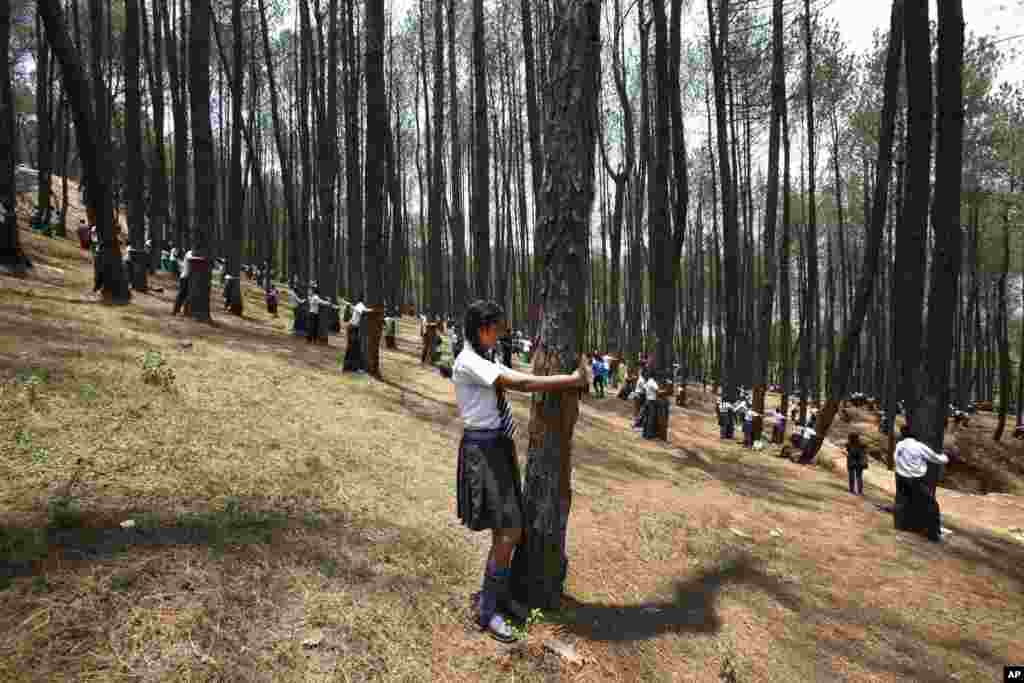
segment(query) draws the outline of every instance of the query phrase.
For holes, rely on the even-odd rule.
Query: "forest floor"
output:
[[[1008,663],[1024,663],[1024,497],[939,490],[947,536],[939,546],[892,528],[893,475],[873,461],[863,499],[848,494],[840,449],[827,442],[818,467],[800,467],[778,456],[778,446],[757,453],[719,439],[712,411],[716,398],[691,386],[689,407],[673,408],[669,443],[645,441],[629,428],[632,407],[614,398],[585,400],[574,440],[574,500],[569,535],[570,572],[562,611],[542,615],[518,646],[499,646],[470,626],[469,596],[478,589],[487,536],[464,530],[454,515],[455,456],[460,430],[451,383],[419,363],[415,321],[403,321],[398,349],[382,353],[383,380],[340,372],[342,338],[314,347],[287,334],[289,315],[270,319],[257,290],[245,281],[245,317],[218,314],[219,288],[212,295],[216,324],[208,325],[169,315],[175,291],[169,275],[150,278],[161,291],[135,295],[130,305],[109,308],[92,298],[90,261],[71,240],[51,240],[23,230],[22,241],[36,267],[27,277],[0,279],[0,681],[620,680],[625,681],[993,681]],[[555,639],[574,648],[575,662],[545,649]],[[516,397],[513,411],[525,425],[529,399]],[[850,423],[877,432],[865,414]]]

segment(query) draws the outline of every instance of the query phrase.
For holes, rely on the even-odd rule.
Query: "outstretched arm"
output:
[[[507,389],[531,393],[536,392],[553,392],[584,388],[589,384],[585,358],[581,358],[580,366],[571,374],[541,376],[517,372],[503,367],[501,373],[495,381],[495,385]]]

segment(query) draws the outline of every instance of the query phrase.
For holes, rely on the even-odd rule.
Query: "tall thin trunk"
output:
[[[433,17],[435,39],[434,46],[433,121],[432,125],[433,149],[431,176],[429,216],[429,229],[430,309],[435,314],[440,314],[447,309],[444,298],[441,243],[443,227],[443,198],[445,183],[443,176],[444,114],[444,76],[443,63],[444,47],[443,24],[444,5],[442,0],[434,0]]]
[[[457,75],[456,66],[455,36],[456,32],[455,0],[448,0],[447,7],[448,41],[448,70],[450,111],[451,183],[451,216],[449,221],[452,243],[452,256],[453,312],[457,317],[461,315],[467,303],[468,287],[466,265],[464,199],[461,184],[462,167]]]
[[[351,295],[357,298],[362,295],[366,286],[364,270],[362,186],[360,168],[361,153],[360,146],[359,87],[360,74],[357,65],[358,40],[355,28],[355,0],[346,0],[345,21],[346,49],[347,55],[345,72],[346,132],[346,179],[348,250],[348,283]]]
[[[160,0],[153,0],[153,54],[151,60],[149,53],[148,25],[145,0],[139,0],[142,23],[142,43],[144,60],[147,65],[147,70],[153,116],[154,140],[152,147],[153,159],[151,163],[149,212],[150,218],[150,235],[153,242],[153,253],[159,253],[162,249],[166,238],[165,231],[168,198],[166,158],[164,143],[164,97],[163,74],[163,36],[159,12]]]
[[[928,353],[925,365],[927,382],[921,408],[914,426],[934,449],[941,449],[950,399],[950,361],[955,330],[956,307],[948,303],[954,301],[958,288],[962,250],[962,237],[960,220],[964,113],[962,75],[964,44],[964,26],[962,0],[945,0],[938,4],[938,39],[936,117],[935,196],[931,209],[931,219],[934,237],[931,266],[927,332]],[[1010,394],[1008,341],[1005,326],[1007,321],[1004,295],[1003,374],[1000,428],[1004,425]],[[1009,244],[1007,240],[1004,266],[1009,268]]]
[[[141,123],[142,115],[140,69],[140,13],[138,0],[125,0],[125,25],[123,47],[123,57],[125,73],[125,136],[126,192],[129,203],[128,222],[129,226],[131,274],[132,288],[138,291],[146,291],[149,257],[145,250],[145,211],[144,188],[145,168],[143,151]]]
[[[366,118],[367,124],[366,147],[366,249],[365,256],[366,278],[366,300],[376,305],[383,304],[386,296],[383,265],[386,257],[383,243],[384,229],[384,186],[386,178],[385,158],[388,135],[387,100],[385,86],[384,63],[384,47],[386,30],[383,3],[375,0],[367,0],[365,5],[366,65]]]
[[[775,281],[775,231],[777,219],[779,180],[779,148],[783,111],[785,107],[785,79],[782,0],[774,0],[772,20],[773,32],[771,98],[772,102],[769,135],[769,152],[764,235],[764,255],[765,263],[764,276],[761,283],[762,294],[758,336],[761,344],[754,382],[754,411],[764,414],[764,396],[768,381],[768,369],[771,358],[771,326]]]
[[[210,29],[211,13],[210,0],[192,0],[189,51],[189,76],[193,156],[195,163],[194,175],[196,206],[196,222],[192,247],[194,256],[207,259],[204,266],[194,268],[190,277],[189,296],[192,318],[199,320],[210,320],[210,268],[213,255],[210,251],[213,226],[211,222],[216,218],[216,187],[217,179],[216,160],[210,114]]]
[[[489,137],[487,127],[487,96],[485,46],[485,27],[483,7],[483,0],[473,0],[473,60],[474,82],[474,160],[473,209],[474,251],[476,263],[475,297],[487,298],[490,293],[490,234],[489,211],[490,200],[489,191]]]
[[[810,0],[804,0],[805,82],[808,162],[807,229],[807,306],[805,326],[806,371],[805,381],[810,383],[804,389],[811,392],[814,399],[818,398],[818,380],[820,371],[818,357],[819,305],[818,256],[816,214],[816,163],[815,136],[812,26],[810,12]]]
[[[16,211],[16,189],[15,174],[17,147],[16,107],[13,94],[11,67],[6,58],[9,52],[11,21],[11,6],[9,0],[0,0],[0,54],[5,55],[5,60],[0,68],[0,269],[9,272],[22,272],[31,267],[31,262],[25,255],[20,245]],[[39,11],[59,11],[58,0],[42,0]],[[66,92],[68,77],[64,76]],[[47,33],[51,34],[52,30],[48,26]]]
[[[717,15],[717,36],[715,26],[716,16],[713,0],[708,0],[709,31],[714,77],[714,89],[717,129],[717,138],[723,211],[724,271],[724,290],[732,294],[738,291],[739,280],[738,265],[738,231],[737,206],[732,177],[728,146],[728,129],[727,125],[725,48],[728,44],[729,18],[729,0],[720,0]],[[730,294],[727,298],[724,360],[723,397],[728,401],[735,401],[737,397],[736,339],[739,332],[738,308],[736,298]]]
[[[906,72],[915,75],[908,82],[907,176],[904,208],[897,235],[895,270],[898,278],[896,305],[896,337],[900,364],[901,394],[911,426],[917,421],[920,398],[925,381],[921,359],[922,346],[927,227],[931,180],[930,175],[932,120],[932,68],[930,56],[929,11],[927,0],[909,0],[905,20]]]

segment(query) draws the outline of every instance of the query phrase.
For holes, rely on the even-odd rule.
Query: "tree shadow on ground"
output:
[[[439,534],[379,519],[357,518],[344,509],[321,506],[304,501],[289,502],[252,496],[230,498],[223,507],[210,507],[207,501],[195,501],[194,512],[179,515],[174,519],[162,519],[148,511],[88,510],[56,527],[52,520],[37,527],[22,522],[7,524],[0,518],[0,586],[11,579],[42,575],[55,570],[67,571],[134,553],[203,546],[220,556],[233,556],[240,559],[252,558],[256,547],[266,547],[266,554],[295,565],[312,566],[356,584],[378,584],[392,591],[396,582],[402,583],[410,594],[423,589],[423,581],[431,579],[374,562],[372,556],[383,547],[394,544],[421,549],[446,546]],[[461,560],[443,556],[431,565],[436,569]],[[173,509],[188,501],[164,500],[160,506]],[[114,520],[135,520],[135,527],[125,528]]]
[[[687,633],[710,634],[718,633],[724,625],[716,608],[722,588],[732,584],[744,584],[758,588],[794,611],[799,605],[799,601],[784,583],[760,569],[750,556],[742,553],[724,557],[712,568],[701,572],[692,578],[675,584],[673,588],[674,598],[669,601],[655,601],[632,605],[582,602],[567,596],[563,597],[563,609],[555,618],[571,633],[590,640],[618,642],[650,639],[665,633]]]
[[[752,452],[737,460],[710,459],[682,446],[675,446],[685,457],[675,457],[674,464],[678,472],[685,473],[699,472],[717,481],[737,495],[770,503],[783,507],[790,507],[816,513],[822,512],[836,497],[830,492],[807,492],[810,486],[821,483],[800,479],[789,480],[779,475],[779,471],[757,462],[757,458],[770,456],[758,455]]]

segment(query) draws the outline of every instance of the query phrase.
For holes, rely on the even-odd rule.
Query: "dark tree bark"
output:
[[[430,272],[430,288],[429,307],[434,314],[441,314],[447,308],[444,296],[441,245],[443,227],[443,203],[445,184],[443,173],[444,80],[443,69],[444,42],[443,31],[443,0],[435,0],[433,13],[435,41],[434,45],[433,122],[432,126],[433,150],[430,188],[428,265]]]
[[[338,170],[337,128],[338,110],[338,0],[329,0],[327,10],[328,14],[327,47],[323,68],[326,76],[326,108],[323,116],[318,117],[317,133],[319,212],[316,224],[320,243],[317,279],[323,294],[333,301],[336,295],[336,277],[335,218],[336,214],[335,187]],[[320,337],[329,337],[331,316],[321,316]],[[379,151],[375,163],[384,164],[383,151]],[[379,195],[383,192],[383,180],[375,186]],[[367,117],[368,125],[372,125],[374,119]],[[386,116],[383,123],[386,130]],[[317,35],[322,35],[318,28]],[[372,200],[368,195],[368,202]]]
[[[17,224],[15,171],[17,148],[16,122],[15,118],[16,108],[13,95],[11,65],[6,58],[9,53],[11,18],[10,0],[0,0],[0,53],[6,57],[0,68],[0,268],[5,272],[20,273],[33,266],[31,262],[21,249]],[[55,0],[50,0],[54,5],[47,10],[60,9]]]
[[[650,299],[651,326],[654,336],[654,356],[653,369],[660,375],[670,371],[673,358],[672,348],[675,306],[674,266],[673,251],[670,245],[672,228],[668,209],[669,157],[672,133],[669,122],[669,102],[671,89],[668,68],[668,48],[667,23],[664,2],[656,0],[652,3],[654,19],[655,47],[654,137],[650,165],[648,233],[650,253],[648,274]]]
[[[355,0],[346,0],[345,27],[347,58],[345,62],[345,97],[346,107],[345,124],[346,146],[346,171],[347,233],[348,287],[353,298],[362,295],[365,285],[363,254],[363,216],[362,187],[360,167],[359,74],[356,57],[358,43],[355,30]]]
[[[789,397],[792,392],[791,336],[792,332],[791,315],[792,301],[790,283],[790,243],[791,199],[790,194],[791,154],[789,137],[788,108],[784,103],[781,113],[782,121],[783,172],[782,200],[783,204],[782,219],[782,231],[779,248],[780,328],[780,369],[782,392],[780,410],[788,416],[789,406]]]
[[[388,119],[383,113],[387,111],[384,68],[384,48],[386,28],[383,3],[373,0],[366,0],[365,9],[366,60],[365,67],[367,88],[366,93],[366,169],[365,182],[367,199],[366,204],[366,301],[373,306],[381,306],[385,301],[384,266],[387,255],[383,245],[384,227],[384,192],[386,177],[385,163],[389,132]]]
[[[395,147],[401,150],[400,119],[395,118],[395,141],[390,134],[385,138],[389,183],[389,194],[391,202],[392,231],[389,242],[390,250],[390,286],[389,299],[392,305],[399,306],[406,303],[404,286],[408,251],[405,227],[405,212],[400,177],[405,177],[399,171],[401,153],[396,154]]]
[[[992,438],[999,443],[1005,429],[1006,419],[1009,407],[1011,389],[1008,329],[1008,318],[1007,285],[1010,263],[1010,232],[1009,205],[1003,208],[1003,234],[1002,245],[1003,256],[1001,273],[996,285],[997,295],[997,309],[995,313],[994,334],[998,345],[999,361],[999,401],[997,426]],[[934,340],[929,339],[929,357]],[[944,425],[945,412],[939,428]],[[933,314],[929,314],[929,323]]]
[[[490,234],[489,211],[490,199],[489,190],[489,139],[487,123],[487,92],[485,50],[485,27],[483,7],[483,0],[473,0],[473,59],[474,81],[474,133],[473,198],[472,221],[474,235],[475,279],[475,297],[486,298],[490,295]]]
[[[769,151],[764,234],[764,257],[765,261],[764,276],[761,283],[762,294],[759,327],[761,346],[754,381],[753,407],[758,413],[765,414],[764,397],[768,381],[768,371],[771,353],[771,322],[774,299],[775,275],[775,230],[777,219],[779,180],[779,146],[781,131],[781,121],[785,105],[785,80],[782,0],[774,0],[772,20],[773,34],[772,52],[771,113],[769,136]]]
[[[265,0],[259,0],[259,10],[262,40],[270,95],[271,111],[279,163],[281,167],[281,180],[287,214],[288,236],[288,276],[295,276],[299,270],[299,252],[297,245],[300,238],[298,230],[298,213],[295,201],[293,166],[286,140],[286,129],[280,113],[278,87],[274,72],[274,59],[270,44],[268,24],[266,14]]]
[[[164,144],[164,97],[163,74],[163,36],[159,14],[160,0],[153,0],[153,54],[151,59],[149,52],[148,21],[144,0],[139,0],[142,25],[142,47],[147,70],[153,114],[154,141],[152,146],[153,158],[150,168],[150,200],[149,204],[150,230],[154,254],[159,254],[166,238],[165,231],[168,197],[166,159]]]
[[[188,179],[188,145],[187,92],[184,86],[183,65],[179,65],[179,48],[173,37],[167,5],[168,0],[153,0],[161,6],[164,26],[164,33],[167,39],[167,51],[174,133],[174,162],[175,244],[179,249],[187,247],[187,242],[191,239],[190,228]],[[180,43],[185,44],[184,31]],[[181,26],[184,28],[184,17]]]
[[[233,53],[230,77],[231,85],[231,150],[229,180],[229,214],[230,234],[226,251],[226,274],[231,276],[231,280],[226,280],[227,296],[231,313],[238,316],[243,314],[240,273],[242,253],[242,243],[245,237],[244,226],[244,205],[242,169],[242,138],[244,126],[242,111],[244,72],[244,54],[241,0],[232,0],[232,31]]]
[[[851,367],[858,350],[859,339],[868,307],[873,295],[880,262],[880,253],[884,232],[892,163],[892,150],[899,93],[899,80],[904,21],[903,12],[903,0],[893,0],[888,48],[887,53],[877,161],[875,176],[871,221],[867,235],[859,283],[851,317],[840,348],[837,366],[831,381],[831,393],[823,409],[819,413],[816,430],[820,437],[815,446],[816,453],[827,435],[835,415],[847,391]]]
[[[452,262],[453,312],[457,319],[461,319],[464,308],[468,303],[468,288],[466,262],[465,229],[463,194],[461,184],[462,171],[461,138],[459,134],[459,119],[458,88],[456,69],[455,37],[456,29],[455,0],[448,0],[447,7],[448,41],[448,65],[450,106],[451,184],[452,202],[449,223],[452,241]]]
[[[48,42],[61,69],[63,86],[74,114],[76,131],[89,199],[89,207],[95,211],[98,236],[104,247],[99,251],[97,267],[102,278],[103,300],[108,303],[128,303],[130,296],[121,261],[120,248],[114,232],[110,186],[107,171],[110,167],[106,147],[98,143],[97,127],[90,97],[90,86],[81,64],[80,53],[76,50],[67,33],[59,0],[40,0],[38,7],[43,19]]]
[[[147,280],[150,258],[145,249],[145,209],[144,188],[145,168],[142,139],[141,122],[140,32],[140,13],[138,0],[125,0],[125,26],[123,48],[126,93],[125,100],[125,135],[126,193],[129,204],[128,219],[130,246],[129,252],[132,286],[137,292],[148,290]]]
[[[729,158],[726,95],[726,70],[724,50],[728,44],[729,16],[729,0],[720,0],[716,16],[713,0],[708,0],[709,31],[714,77],[714,92],[717,128],[717,138],[723,211],[724,289],[730,294],[726,299],[726,316],[725,345],[723,361],[723,398],[731,402],[737,399],[737,382],[736,343],[739,332],[738,303],[734,295],[738,290],[738,230],[737,207]],[[716,17],[718,26],[717,35],[715,27]]]
[[[586,277],[584,270],[594,192],[595,152],[600,65],[600,0],[570,0],[559,4],[552,26],[548,85],[545,90],[545,179],[539,218],[543,254],[540,343],[533,369],[537,373],[571,372],[577,365],[585,334]],[[517,552],[513,569],[523,603],[536,608],[558,608],[563,587],[562,561],[565,539],[559,528],[560,509],[567,515],[572,497],[570,488],[572,436],[578,412],[577,393],[546,393],[539,402],[533,402],[525,491],[525,540]]]
[[[194,170],[196,217],[192,250],[196,260],[190,276],[189,291],[189,302],[192,319],[206,321],[210,319],[211,235],[216,214],[216,193],[217,179],[216,160],[210,116],[210,53],[211,13],[210,0],[192,0],[189,49],[189,69],[190,105]]]
[[[818,361],[819,307],[818,255],[816,215],[816,175],[813,61],[812,23],[810,13],[810,0],[804,0],[805,81],[808,164],[808,192],[806,249],[807,269],[807,308],[804,313],[805,321],[805,383],[804,392],[809,391],[814,399],[818,398],[819,359]]]
[[[962,76],[964,45],[964,25],[962,0],[945,0],[938,4],[937,113],[936,128],[935,198],[931,208],[931,219],[934,238],[931,266],[927,336],[928,340],[928,354],[925,362],[927,382],[921,407],[915,425],[924,440],[936,450],[941,451],[950,398],[950,363],[955,327],[956,306],[950,305],[958,291],[962,250],[962,236],[960,220],[964,114]],[[1008,345],[1004,343],[1004,378],[1000,425],[1004,422],[1010,393]]]
[[[36,108],[38,161],[37,165],[38,175],[38,205],[43,211],[49,210],[51,203],[52,138],[50,104],[51,95],[50,78],[49,49],[42,35],[41,20],[37,17],[35,24],[37,47],[36,82]],[[48,216],[44,216],[44,220],[48,220]]]
[[[911,426],[917,421],[921,390],[926,381],[922,374],[922,345],[927,226],[931,179],[930,172],[932,117],[932,70],[930,51],[928,4],[926,0],[910,0],[906,6],[905,24],[906,72],[914,75],[908,82],[907,178],[902,220],[898,223],[895,266],[896,281],[896,325],[895,336],[900,368],[900,392]]]

